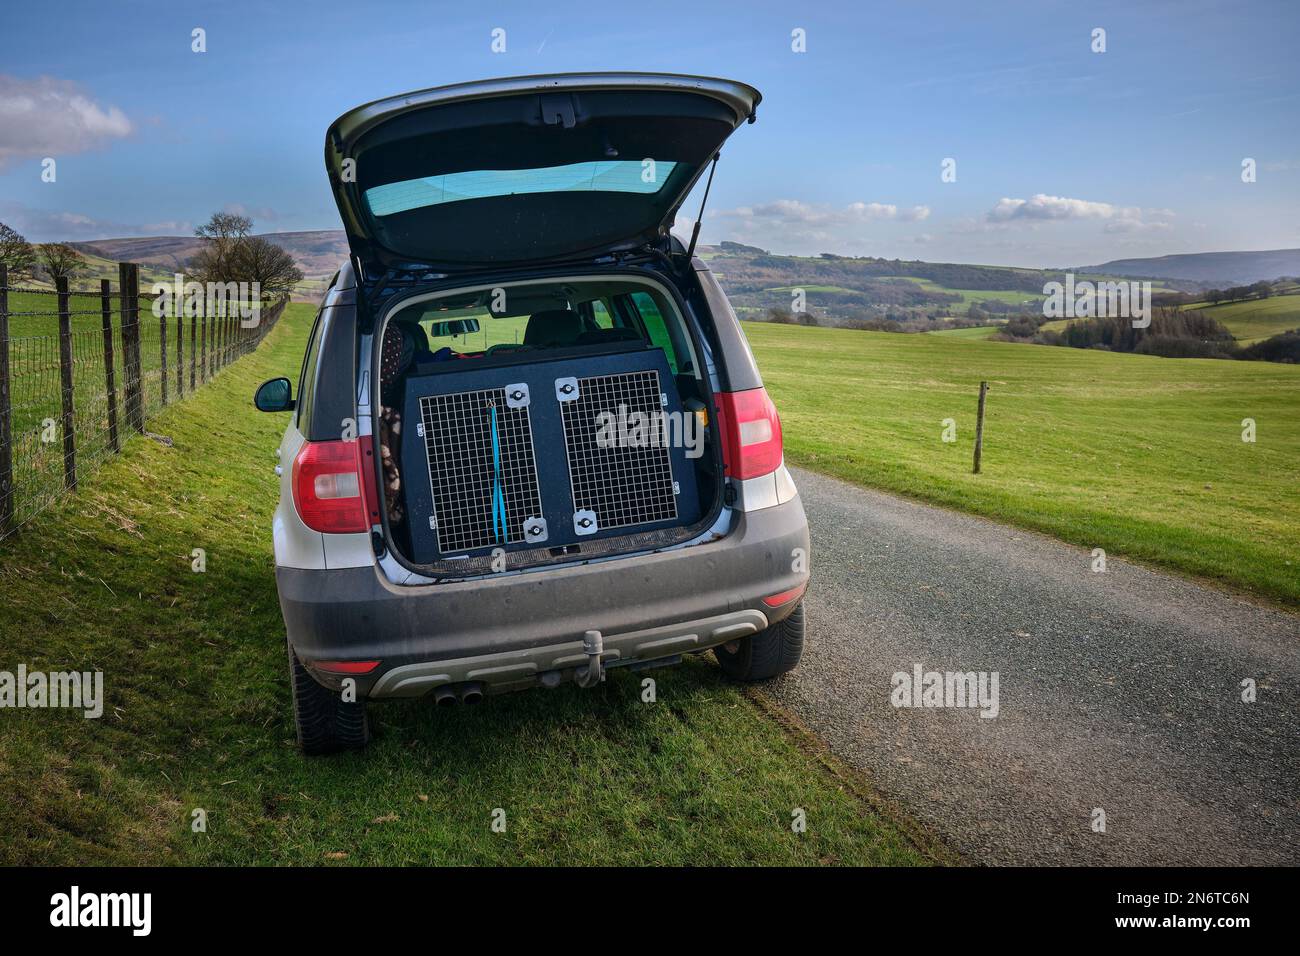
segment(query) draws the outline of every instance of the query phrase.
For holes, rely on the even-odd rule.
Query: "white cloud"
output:
[[[1173,227],[1171,223],[1164,221],[1145,221],[1140,218],[1118,218],[1106,223],[1102,231],[1109,234],[1128,233],[1162,233],[1171,231]]]
[[[1128,233],[1157,233],[1170,231],[1175,213],[1168,209],[1148,209],[1119,206],[1110,203],[1047,195],[1039,193],[1029,199],[1001,198],[985,216],[985,221],[995,227],[1021,222],[1033,225],[1039,222],[1097,220],[1104,222],[1103,232],[1111,234]]]
[[[1048,195],[1039,193],[1029,199],[1001,198],[986,215],[990,221],[1001,222],[1016,220],[1060,220],[1083,219],[1108,219],[1113,218],[1125,211],[1108,203]]]
[[[826,226],[843,225],[866,221],[893,220],[912,222],[927,219],[931,211],[929,207],[920,205],[900,210],[896,204],[855,202],[841,208],[823,204],[812,204],[790,199],[778,199],[755,206],[745,206],[717,212],[717,217],[743,221],[749,223],[766,223],[779,225]]]
[[[117,106],[103,107],[73,82],[45,76],[29,80],[0,73],[0,168],[15,160],[30,157],[57,157],[96,148],[112,140],[130,135],[135,127]]]
[[[137,236],[168,235],[193,235],[194,223],[178,220],[134,223],[97,219],[82,213],[34,208],[18,202],[0,200],[0,221],[4,221],[32,242],[74,241]]]
[[[854,202],[848,205],[844,211],[850,219],[874,220],[879,219],[893,219],[897,217],[898,210],[896,205],[890,204]]]

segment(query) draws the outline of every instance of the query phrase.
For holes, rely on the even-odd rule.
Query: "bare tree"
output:
[[[228,281],[233,278],[230,274],[235,251],[239,244],[247,239],[253,227],[253,221],[248,217],[230,212],[217,212],[212,215],[208,222],[196,228],[195,235],[207,241],[203,250],[189,260],[188,269],[199,281]]]
[[[0,263],[4,264],[11,275],[29,274],[36,261],[35,249],[16,231],[0,221]]]
[[[217,212],[212,215],[208,222],[196,228],[195,235],[201,238],[217,240],[243,238],[250,234],[253,226],[251,218],[239,214],[228,212]]]
[[[233,274],[230,279],[260,283],[262,298],[274,298],[291,293],[296,284],[303,279],[303,274],[289,254],[282,248],[262,237],[247,237],[238,243],[232,257]]]
[[[47,243],[39,246],[39,255],[41,263],[52,279],[64,278],[71,279],[75,277],[78,268],[83,262],[81,254],[67,244],[59,243]]]

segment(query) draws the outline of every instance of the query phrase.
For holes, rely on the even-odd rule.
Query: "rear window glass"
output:
[[[630,297],[639,313],[652,344],[663,349],[674,372],[680,371],[678,362],[672,339],[666,326],[663,316],[651,295],[644,292],[634,292]]]
[[[605,329],[613,328],[614,322],[613,318],[603,300],[597,299],[590,302],[593,319],[600,328]]]
[[[373,216],[386,216],[413,209],[482,198],[535,193],[576,192],[611,192],[653,194],[660,190],[677,164],[671,161],[647,160],[594,161],[540,168],[466,171],[383,184],[365,190],[365,200]]]
[[[313,403],[316,383],[316,369],[321,343],[321,328],[324,320],[323,313],[318,313],[309,336],[309,341],[300,375],[298,398],[296,404],[296,422],[301,430],[306,430],[304,426],[311,421],[311,407]]]
[[[522,283],[501,287],[473,289],[420,299],[395,310],[388,320],[403,327],[408,336],[409,360],[417,363],[479,358],[488,353],[595,348],[615,351],[648,346],[662,349],[673,373],[699,376],[689,332],[672,299],[661,292],[649,292],[639,283],[623,279]]]

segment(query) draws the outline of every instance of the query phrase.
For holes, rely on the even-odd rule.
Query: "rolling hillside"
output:
[[[714,246],[700,246],[699,252],[722,281],[738,313],[747,318],[759,318],[772,309],[790,309],[793,289],[804,289],[807,310],[832,324],[881,319],[933,321],[968,316],[972,306],[994,315],[1036,310],[1045,283],[1063,277],[1061,271],[864,257],[857,258],[826,254],[816,257],[774,255],[756,247],[726,241]],[[1300,274],[1300,249],[1257,252],[1225,252],[1120,260],[1074,270],[1102,277],[1155,277],[1154,291],[1196,291],[1205,283],[1233,284]],[[91,259],[90,280],[116,276],[116,261],[140,262],[149,281],[170,276],[200,250],[202,241],[192,236],[159,236],[108,239],[69,243]],[[292,255],[305,277],[295,298],[314,301],[323,291],[325,282],[349,256],[343,230],[318,230],[262,234]],[[1251,333],[1240,340],[1247,343],[1267,335]]]
[[[1206,305],[1201,308],[1204,314],[1212,316],[1222,322],[1242,345],[1248,345],[1293,329],[1300,328],[1300,293],[1273,296],[1267,299],[1252,299],[1218,305]]]
[[[1215,252],[1175,255],[1152,258],[1120,259],[1093,266],[1075,267],[1077,273],[1103,273],[1122,276],[1175,279],[1214,284],[1248,284],[1262,280],[1273,280],[1286,276],[1300,276],[1300,249],[1286,249],[1238,252]]]
[[[169,273],[182,270],[186,261],[198,252],[203,241],[193,236],[163,236],[108,239],[68,243],[81,252],[116,261],[132,261]],[[319,230],[315,231],[267,233],[261,235],[289,252],[308,279],[329,278],[349,256],[346,240],[343,230]]]

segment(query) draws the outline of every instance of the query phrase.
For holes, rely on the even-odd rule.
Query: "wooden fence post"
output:
[[[178,399],[183,398],[184,390],[183,373],[184,369],[183,352],[183,307],[177,309],[176,328],[176,387]]]
[[[191,316],[190,335],[190,354],[189,385],[191,393],[195,392],[196,386],[197,360],[197,338],[198,318],[197,313]]]
[[[107,416],[110,448],[115,453],[120,450],[117,415],[117,399],[115,383],[114,354],[112,318],[111,281],[103,278],[100,283],[101,313],[107,407]]]
[[[973,474],[979,474],[981,469],[982,443],[986,398],[988,387],[987,381],[981,381],[980,385],[974,455]]]
[[[128,425],[140,433],[144,432],[144,403],[142,389],[138,295],[138,265],[123,261],[119,266],[119,288],[124,380],[124,405]]]
[[[15,492],[13,476],[9,342],[8,272],[5,263],[0,263],[0,536],[12,529],[15,510]]]
[[[69,288],[68,277],[56,275],[55,280],[59,318],[59,345],[65,489],[76,490],[77,485],[76,466],[72,338]]]
[[[169,395],[169,373],[167,339],[168,318],[165,313],[166,309],[161,309],[159,317],[160,329],[160,388],[162,405],[167,406]],[[156,307],[157,299],[152,300]]]
[[[204,308],[202,316],[202,326],[201,345],[202,351],[200,373],[200,384],[205,383],[209,377],[208,360],[208,317]]]

